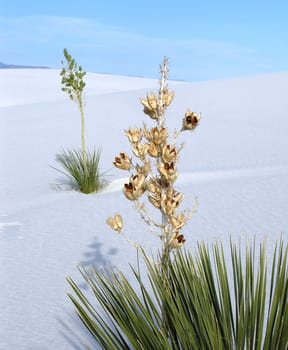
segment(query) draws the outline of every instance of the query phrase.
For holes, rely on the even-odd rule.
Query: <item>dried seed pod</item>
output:
[[[160,209],[161,205],[161,201],[160,198],[157,197],[153,195],[148,195],[148,199],[152,205],[158,209]]]
[[[178,173],[174,162],[170,162],[172,163],[164,162],[166,163],[160,163],[158,167],[158,169],[162,176],[169,182],[173,182],[177,179]]]
[[[148,152],[151,157],[155,157],[155,158],[159,156],[160,151],[159,146],[154,144],[155,143],[151,143],[150,145],[149,143]]]
[[[167,128],[163,127],[157,128],[159,127],[155,127],[151,129],[151,134],[152,140],[155,145],[160,145],[165,142],[168,136],[168,132]]]
[[[138,143],[133,146],[132,150],[135,156],[143,160],[145,159],[146,153],[147,155],[149,145],[145,143],[143,144]]]
[[[179,201],[175,201],[171,199],[172,200],[163,199],[161,202],[161,206],[163,210],[164,213],[169,216],[173,216],[180,203]]]
[[[173,101],[174,95],[174,91],[173,91],[169,93],[168,90],[169,89],[164,89],[162,96],[162,103],[164,107],[168,107],[171,103]]]
[[[137,173],[136,175],[133,175],[130,177],[130,181],[136,189],[137,190],[144,187],[145,183],[145,176],[142,174]]]
[[[185,242],[186,241],[183,234],[179,234],[179,233],[177,230],[172,236],[169,242],[169,247],[173,249],[181,247]]]
[[[118,168],[124,170],[130,170],[131,168],[131,160],[126,153],[122,152],[120,152],[120,156],[119,157],[115,157],[114,160],[113,164]]]
[[[178,153],[176,147],[173,145],[166,144],[162,149],[162,159],[166,162],[175,162],[177,159],[177,155]]]
[[[148,126],[144,125],[143,135],[149,142],[153,142],[152,129],[146,127]]]
[[[177,207],[175,202],[170,202],[172,201],[167,200],[167,198],[162,198],[161,203],[161,208],[164,213],[168,216],[170,216],[174,215],[175,211]]]
[[[154,178],[150,178],[147,182],[146,180],[146,187],[149,192],[148,198],[151,203],[152,204],[158,209],[160,208],[161,204],[161,188],[158,183]]]
[[[149,93],[151,94],[147,95],[147,99],[148,103],[151,108],[151,109],[156,111],[157,110],[158,102],[157,104],[157,99],[154,93]]]
[[[158,117],[158,114],[157,109],[153,109],[147,100],[146,100],[142,98],[141,97],[140,101],[143,106],[144,106],[144,110],[143,110],[145,114],[149,115],[152,119],[156,119],[157,121]]]
[[[143,133],[142,129],[138,129],[137,127],[132,127],[134,128],[129,128],[128,130],[124,130],[125,134],[130,142],[131,143],[137,143],[141,141]]]
[[[188,108],[183,119],[183,123],[182,130],[194,130],[197,126],[201,118],[201,114],[199,113],[191,112],[189,108]]]
[[[151,178],[147,181],[146,182],[146,186],[149,192],[152,192],[150,193],[158,195],[160,196],[161,190],[161,188],[156,180],[155,182],[155,179]]]
[[[129,184],[124,184],[123,191],[123,192],[127,199],[132,200],[136,200],[137,198],[135,194],[135,191],[133,186],[132,183],[127,183]]]
[[[150,161],[148,160],[147,162],[147,159],[141,167],[138,163],[136,166],[136,169],[137,173],[142,174],[143,174],[146,178],[149,173],[151,169]]]
[[[173,195],[171,199],[176,202],[178,203],[178,206],[182,200],[183,200],[184,196],[181,192],[178,192],[174,190],[174,191]]]
[[[106,221],[107,224],[114,230],[120,232],[123,226],[123,220],[121,215],[116,213],[115,215],[114,213],[114,217],[108,217]]]
[[[132,175],[129,180],[129,182],[128,184],[124,184],[123,191],[124,195],[130,200],[135,200],[137,199],[144,193],[145,189],[145,176],[142,174],[137,173],[136,175]]]
[[[183,199],[183,194],[174,190],[173,189],[173,194],[169,193],[163,196],[162,197],[161,203],[161,207],[164,213],[169,216],[174,216],[175,211],[178,207]]]
[[[176,216],[170,217],[170,222],[172,226],[174,229],[178,230],[183,227],[186,222],[186,218],[184,214],[185,213],[180,213]]]

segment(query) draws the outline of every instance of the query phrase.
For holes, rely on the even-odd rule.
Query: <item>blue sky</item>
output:
[[[170,78],[194,81],[215,79],[273,72],[288,71],[288,1],[244,0],[240,1],[206,0],[168,1],[93,0],[71,1],[61,0],[38,1],[30,0],[0,0],[0,62],[31,65],[43,65],[57,68],[61,67],[62,54],[64,46],[87,71],[127,75],[158,77],[158,68],[165,54],[170,60]]]

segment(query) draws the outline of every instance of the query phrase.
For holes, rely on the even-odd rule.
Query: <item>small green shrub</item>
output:
[[[99,164],[101,152],[100,150],[94,151],[92,153],[88,151],[86,154],[86,167],[83,158],[83,151],[74,149],[72,150],[63,150],[56,155],[56,161],[61,164],[65,171],[58,170],[68,178],[70,184],[73,189],[78,190],[86,194],[97,192],[103,187],[104,183],[102,176],[99,171]]]
[[[89,271],[79,267],[83,277],[89,285],[96,298],[97,306],[93,306],[93,302],[88,299],[72,279],[67,279],[75,294],[69,294],[80,318],[102,349],[116,350],[125,349],[222,350],[242,349],[265,350],[288,350],[288,269],[287,265],[288,247],[281,241],[274,249],[274,257],[268,270],[264,243],[260,245],[259,255],[256,259],[255,244],[246,247],[246,256],[241,255],[241,250],[231,243],[230,255],[224,256],[223,247],[217,243],[211,249],[200,243],[195,255],[178,250],[167,263],[168,285],[163,285],[163,271],[160,265],[145,258],[150,284],[145,286],[139,271],[133,270],[137,282],[135,287],[127,280],[120,270],[109,274],[102,273],[93,268]],[[231,268],[231,276],[227,274]],[[162,316],[166,317],[165,323]]]

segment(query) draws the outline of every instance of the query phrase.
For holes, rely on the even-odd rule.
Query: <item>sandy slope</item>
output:
[[[58,149],[80,145],[80,123],[77,108],[60,92],[58,72],[53,70],[0,70],[0,119],[1,161],[0,184],[1,197],[0,214],[0,349],[81,349],[77,337],[89,339],[75,315],[71,304],[65,294],[68,287],[64,276],[71,275],[81,283],[76,267],[80,261],[86,266],[118,266],[129,275],[128,262],[135,262],[136,256],[134,249],[109,229],[105,224],[106,217],[118,210],[124,217],[126,234],[149,249],[156,250],[159,245],[158,239],[149,233],[120,191],[126,173],[113,169],[108,171],[109,187],[100,194],[87,196],[76,192],[52,189],[54,183],[59,183],[59,175],[49,165],[55,166],[55,155]],[[192,206],[196,195],[199,201],[199,209],[185,229],[188,249],[195,249],[198,240],[212,241],[221,237],[226,245],[230,234],[234,239],[250,237],[266,238],[273,243],[281,234],[288,240],[288,158],[287,153],[288,105],[285,88],[288,82],[288,73],[196,83],[171,83],[175,91],[175,100],[167,115],[169,126],[178,127],[187,106],[204,114],[201,124],[195,133],[183,133],[180,138],[186,144],[180,159],[178,188],[186,195],[182,208]],[[94,74],[89,74],[86,103],[87,138],[89,146],[102,147],[101,169],[110,170],[114,155],[123,150],[129,152],[129,146],[122,129],[141,124],[144,117],[138,98],[157,87],[155,80]]]
[[[66,97],[61,90],[59,70],[53,69],[2,69],[0,72],[0,106],[6,106],[36,103],[55,100],[64,100]],[[116,76],[105,74],[92,73],[88,72],[85,79],[87,85],[85,90],[86,96],[93,96],[98,94],[102,95],[107,93],[116,92],[127,91],[144,88],[153,88],[157,87],[157,81],[153,79],[139,77],[120,76]]]

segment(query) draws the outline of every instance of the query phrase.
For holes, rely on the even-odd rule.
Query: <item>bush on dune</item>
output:
[[[124,231],[123,217],[117,213],[107,219],[107,224],[137,248],[137,252],[143,253],[148,278],[143,278],[141,270],[132,268],[135,279],[133,284],[118,270],[106,273],[93,268],[89,270],[79,267],[81,273],[95,297],[96,305],[86,296],[72,279],[67,279],[73,291],[69,295],[82,322],[90,332],[102,349],[112,350],[129,349],[215,350],[222,349],[271,349],[288,350],[288,270],[287,263],[288,247],[282,240],[274,249],[274,255],[271,267],[268,271],[265,249],[263,243],[256,255],[256,243],[247,246],[244,258],[240,249],[231,242],[229,259],[224,254],[224,250],[220,244],[215,244],[210,248],[204,244],[198,244],[198,248],[194,255],[181,250],[186,241],[182,229],[195,212],[197,205],[197,199],[191,209],[178,211],[184,195],[174,187],[178,176],[177,165],[183,144],[177,145],[177,137],[184,131],[194,131],[202,116],[187,109],[184,115],[180,129],[169,134],[165,114],[174,97],[174,93],[169,91],[166,81],[168,74],[168,61],[165,57],[163,63],[160,67],[159,94],[149,93],[146,98],[140,100],[144,108],[144,113],[157,125],[150,127],[143,123],[143,128],[130,127],[125,133],[131,145],[133,157],[123,152],[114,158],[114,166],[130,173],[129,182],[123,185],[123,195],[133,203],[141,218],[160,239],[161,247],[156,258],[149,257],[139,243],[132,241]],[[150,212],[151,208],[161,213],[159,223]]]

